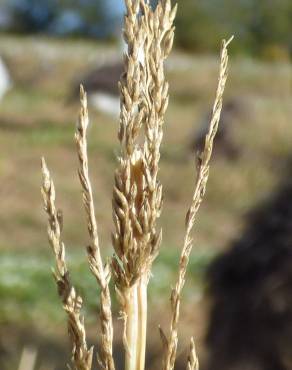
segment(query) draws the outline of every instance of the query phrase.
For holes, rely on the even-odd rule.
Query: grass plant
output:
[[[162,186],[159,180],[159,171],[160,149],[163,136],[164,121],[169,99],[168,93],[169,87],[164,70],[165,61],[172,48],[174,36],[174,21],[177,9],[171,6],[170,0],[160,0],[154,9],[146,0],[125,0],[126,12],[124,26],[124,38],[127,45],[127,51],[124,56],[124,72],[119,83],[121,102],[118,136],[120,147],[120,152],[117,159],[118,165],[114,175],[114,186],[112,199],[114,228],[112,239],[114,254],[106,264],[102,259],[95,212],[93,192],[90,180],[87,149],[87,131],[89,123],[86,94],[82,86],[80,90],[81,108],[75,136],[79,163],[78,173],[81,185],[90,241],[86,249],[90,269],[95,278],[100,289],[100,307],[99,311],[100,327],[100,344],[98,352],[98,362],[103,369],[114,370],[113,343],[114,334],[109,283],[112,277],[120,307],[121,316],[124,320],[124,334],[125,370],[145,370],[145,362],[147,327],[147,300],[148,284],[151,277],[152,264],[159,253],[162,235],[158,222],[162,209]],[[219,81],[209,129],[203,151],[197,157],[197,174],[194,193],[185,221],[185,234],[179,262],[177,280],[171,292],[171,320],[167,333],[160,327],[160,334],[163,345],[163,370],[173,370],[176,358],[178,341],[178,328],[182,290],[184,286],[189,258],[193,246],[192,231],[200,205],[205,193],[214,139],[217,131],[222,105],[222,99],[227,76],[228,55],[227,50],[229,42],[223,41],[221,53]],[[54,274],[61,300],[68,319],[68,329],[72,347],[72,367],[77,370],[88,370],[92,368],[93,348],[87,345],[84,319],[81,313],[82,299],[71,282],[65,258],[65,246],[62,239],[63,219],[62,211],[57,208],[54,184],[44,158],[42,161],[42,171],[43,177],[42,192],[45,210],[48,217],[48,231],[49,241],[55,256],[56,264]],[[198,361],[195,350],[194,338],[191,338],[187,370],[198,369]]]

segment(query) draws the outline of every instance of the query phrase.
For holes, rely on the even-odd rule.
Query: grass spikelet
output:
[[[55,257],[56,267],[53,273],[57,284],[58,292],[63,304],[63,308],[67,315],[69,336],[71,340],[72,350],[72,362],[75,370],[90,370],[92,366],[92,362],[93,348],[88,349],[86,341],[86,334],[84,324],[84,319],[81,315],[82,299],[76,292],[70,281],[69,272],[67,268],[65,257],[65,246],[61,239],[61,235],[63,222],[61,211],[56,209],[55,202],[55,187],[44,159],[42,157],[42,170],[43,180],[42,191],[44,208],[48,216],[48,238]]]
[[[112,275],[124,325],[125,370],[145,370],[145,362],[147,327],[147,291],[152,265],[159,252],[163,233],[157,224],[162,210],[162,186],[159,180],[160,147],[162,143],[165,114],[168,106],[169,88],[164,69],[165,61],[171,51],[174,37],[174,28],[173,24],[177,10],[176,6],[172,7],[170,0],[160,0],[154,9],[147,0],[125,0],[126,12],[124,23],[124,38],[127,45],[127,51],[124,56],[124,70],[119,84],[120,94],[120,111],[118,137],[120,148],[114,179],[112,205],[114,228],[112,239],[114,254],[110,263],[103,263],[99,241],[92,188],[89,175],[87,145],[88,112],[86,93],[81,85],[80,92],[81,107],[75,136],[78,158],[78,173],[81,186],[90,242],[87,248],[87,256],[90,269],[95,278],[100,289],[100,347],[98,351],[98,361],[103,370],[115,370],[113,355],[113,325],[109,284]],[[227,77],[228,54],[227,49],[230,40],[222,44],[219,81],[209,129],[206,138],[204,148],[197,161],[197,175],[193,197],[186,217],[185,234],[180,258],[177,282],[171,293],[171,319],[168,336],[160,328],[160,333],[163,345],[163,370],[173,370],[177,352],[181,294],[185,283],[186,273],[193,242],[191,235],[199,208],[205,194],[214,139],[218,127],[222,105],[222,99]],[[61,239],[63,221],[61,211],[56,210],[54,185],[44,159],[42,163],[43,184],[42,191],[45,210],[48,216],[48,229],[49,241],[55,256],[56,266],[54,274],[64,309],[68,317],[68,327],[72,345],[72,362],[75,370],[90,370],[92,366],[93,347],[88,350],[83,318],[80,312],[83,301],[71,285],[65,259],[65,247]],[[193,338],[191,341],[187,370],[198,370],[198,362]]]
[[[190,348],[189,353],[187,364],[187,370],[199,370],[199,362],[196,354],[195,343],[193,338],[191,338]]]
[[[178,326],[180,310],[181,295],[185,282],[185,277],[190,255],[193,245],[193,241],[191,234],[196,218],[196,216],[204,196],[206,190],[206,186],[209,174],[210,161],[215,137],[218,127],[222,106],[223,95],[227,78],[228,54],[227,48],[232,39],[228,41],[223,40],[221,54],[219,80],[209,128],[202,153],[199,154],[197,160],[197,176],[195,188],[191,204],[186,216],[185,227],[185,234],[182,251],[180,256],[178,280],[171,293],[171,305],[172,313],[169,336],[167,343],[163,366],[163,370],[173,370],[176,356],[178,337]]]
[[[158,3],[157,7],[153,10],[147,1],[137,1],[126,1],[127,9],[125,20],[124,38],[128,46],[128,50],[124,57],[125,63],[125,71],[120,82],[121,106],[119,137],[121,149],[118,168],[115,174],[115,183],[113,195],[113,214],[115,229],[112,238],[116,256],[113,260],[114,275],[121,304],[122,315],[125,319],[125,333],[124,340],[126,355],[126,370],[143,370],[145,365],[146,332],[147,320],[147,287],[152,264],[158,253],[161,241],[161,231],[157,230],[156,223],[161,214],[162,202],[162,187],[158,179],[158,165],[160,157],[160,146],[162,142],[164,117],[168,103],[168,84],[165,79],[164,70],[164,62],[171,50],[174,34],[173,21],[175,16],[176,8],[172,9],[170,1],[163,1]]]
[[[112,352],[113,330],[111,308],[111,300],[109,287],[110,275],[110,269],[107,263],[104,268],[100,252],[99,242],[92,189],[89,176],[86,134],[89,120],[88,116],[87,101],[86,93],[85,93],[82,85],[80,88],[80,96],[81,106],[77,129],[75,136],[79,161],[79,168],[78,173],[82,189],[84,206],[87,219],[88,230],[91,241],[91,245],[87,247],[88,258],[90,269],[97,281],[101,289],[100,300],[100,312],[101,334],[101,343],[98,360],[103,369],[110,370],[115,370]]]

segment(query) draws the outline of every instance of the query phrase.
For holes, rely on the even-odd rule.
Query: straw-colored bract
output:
[[[80,313],[82,305],[82,298],[76,294],[75,288],[71,284],[65,258],[65,246],[61,239],[61,235],[63,222],[61,211],[56,209],[55,200],[55,190],[54,185],[44,159],[42,159],[42,170],[43,180],[42,191],[44,206],[48,216],[48,235],[49,241],[55,256],[56,266],[54,273],[59,295],[62,301],[64,309],[67,315],[68,321],[68,330],[72,345],[72,361],[77,370],[86,370],[91,369],[92,361],[93,348],[88,349],[86,341],[86,336],[84,324],[84,320]]]
[[[164,62],[172,49],[174,34],[173,24],[177,8],[171,6],[170,0],[160,0],[154,10],[147,0],[125,0],[126,8],[124,27],[124,38],[127,45],[127,51],[124,57],[124,72],[119,83],[121,100],[118,137],[120,144],[120,148],[113,192],[113,212],[114,230],[112,237],[114,252],[111,262],[105,264],[102,260],[95,215],[93,194],[89,176],[86,132],[88,125],[87,97],[82,86],[80,90],[81,108],[75,137],[79,163],[78,173],[82,189],[84,207],[91,241],[87,249],[89,266],[100,288],[100,347],[98,351],[98,362],[103,369],[114,370],[113,347],[113,327],[109,281],[113,278],[122,316],[124,320],[124,336],[125,370],[145,370],[147,322],[147,288],[153,262],[159,252],[162,236],[157,224],[162,208],[162,186],[158,178],[159,170],[160,148],[163,136],[164,118],[168,103],[168,86],[164,71]],[[186,231],[179,263],[177,283],[171,293],[171,319],[169,333],[165,334],[161,328],[160,333],[163,344],[163,370],[172,370],[175,363],[178,339],[178,328],[181,294],[185,281],[185,277],[192,244],[191,232],[206,189],[213,143],[217,131],[222,105],[222,98],[226,82],[228,57],[227,50],[229,42],[223,41],[218,86],[211,120],[203,151],[198,157],[197,176],[193,198],[186,219]],[[88,350],[83,319],[80,315],[82,300],[76,293],[70,282],[65,260],[65,246],[61,240],[62,222],[61,212],[56,210],[54,185],[43,158],[42,162],[43,182],[42,191],[45,209],[48,216],[48,235],[56,260],[56,269],[55,276],[63,306],[68,316],[68,324],[72,347],[72,364],[76,370],[91,370],[93,349]],[[187,370],[197,370],[199,365],[192,338],[187,365]]]

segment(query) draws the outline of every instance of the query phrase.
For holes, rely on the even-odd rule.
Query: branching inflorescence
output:
[[[109,282],[112,274],[124,324],[125,370],[145,370],[145,362],[147,318],[147,288],[153,262],[159,252],[162,236],[161,230],[157,226],[157,221],[160,216],[162,207],[162,187],[158,178],[161,140],[163,136],[164,117],[168,104],[168,86],[164,72],[164,63],[170,52],[173,44],[176,7],[172,7],[170,0],[160,0],[154,10],[147,0],[125,0],[126,8],[124,38],[128,48],[124,56],[124,72],[119,83],[121,100],[118,137],[120,144],[120,151],[113,192],[113,213],[114,229],[112,240],[115,253],[110,263],[103,264],[100,249],[92,189],[89,176],[86,131],[88,126],[88,115],[86,94],[82,86],[80,90],[81,108],[75,137],[79,162],[78,173],[82,189],[84,207],[87,219],[90,244],[87,248],[87,255],[90,269],[100,287],[100,347],[98,353],[98,362],[103,369],[114,370],[113,349],[113,328]],[[187,266],[192,246],[191,233],[197,213],[205,192],[214,138],[218,127],[222,105],[222,98],[227,76],[227,47],[229,42],[223,41],[219,80],[212,118],[203,151],[198,157],[198,167],[196,184],[191,206],[186,217],[186,230],[181,255],[177,282],[171,294],[171,316],[170,329],[167,335],[160,329],[164,349],[163,358],[163,370],[173,370],[175,362],[178,338],[178,328],[181,294],[184,285]],[[76,293],[70,282],[65,260],[65,247],[61,240],[62,222],[61,211],[56,211],[54,186],[44,160],[42,161],[43,184],[42,189],[44,204],[48,217],[48,235],[56,260],[56,269],[55,276],[60,297],[68,317],[68,325],[72,346],[72,364],[76,370],[88,370],[92,368],[92,360],[93,348],[88,350],[83,319],[80,315],[82,300]],[[198,362],[192,338],[187,366],[187,370],[198,370]]]
[[[61,211],[56,209],[55,202],[55,190],[54,185],[44,159],[42,159],[42,168],[43,180],[42,191],[44,206],[48,216],[48,236],[51,247],[55,256],[56,264],[54,275],[58,289],[58,292],[63,304],[63,307],[67,315],[68,323],[68,330],[72,345],[72,360],[77,370],[86,370],[91,369],[92,363],[93,348],[88,349],[86,341],[86,336],[84,324],[84,320],[80,313],[82,305],[82,298],[76,294],[75,288],[71,284],[65,258],[65,246],[61,239],[61,235],[63,222]]]

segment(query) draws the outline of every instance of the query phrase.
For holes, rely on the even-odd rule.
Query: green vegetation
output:
[[[277,1],[277,5],[273,0],[260,1],[256,0],[243,0],[239,1],[225,0],[211,0],[207,1],[201,0],[179,0],[180,10],[178,14],[177,27],[177,45],[189,50],[202,51],[214,51],[222,38],[234,34],[236,38],[236,42],[233,46],[233,52],[243,54],[249,54],[270,59],[287,59],[291,54],[292,10],[292,4],[290,0],[283,0]]]
[[[63,323],[64,316],[51,272],[54,261],[46,245],[41,252],[23,252],[19,251],[12,253],[7,250],[0,251],[0,298],[1,302],[0,315],[0,323],[12,322],[20,324],[24,322],[33,324],[37,322],[40,328],[48,323]],[[69,266],[72,276],[73,283],[84,298],[84,307],[88,321],[96,320],[97,297],[98,297],[96,281],[89,272],[85,253],[75,251],[68,255]],[[169,281],[174,280],[179,252],[173,248],[168,250],[163,250],[160,257],[155,264],[153,272],[155,279],[151,279],[150,290],[150,298],[155,296],[155,302],[150,301],[150,304],[161,302],[169,297]],[[213,256],[211,252],[201,251],[192,256],[190,263],[191,278],[187,286],[185,294],[188,302],[202,294],[202,277],[206,267]],[[118,308],[115,303],[115,311]]]
[[[291,36],[292,30],[292,4],[290,0],[267,0],[263,1],[255,0],[178,0],[179,10],[176,24],[177,28],[176,45],[182,49],[199,52],[213,52],[217,50],[218,44],[223,38],[227,38],[234,33],[236,40],[233,46],[233,53],[256,56],[262,58],[276,60],[286,60],[291,57],[292,47]],[[53,0],[20,0],[12,2],[2,0],[3,3],[9,6],[15,19],[11,28],[15,32],[47,32],[54,34],[83,37],[107,37],[116,33],[116,26],[120,24],[123,7],[122,0],[104,2],[100,0],[90,1],[76,1],[68,0],[60,2]],[[151,2],[156,5],[157,0]]]

